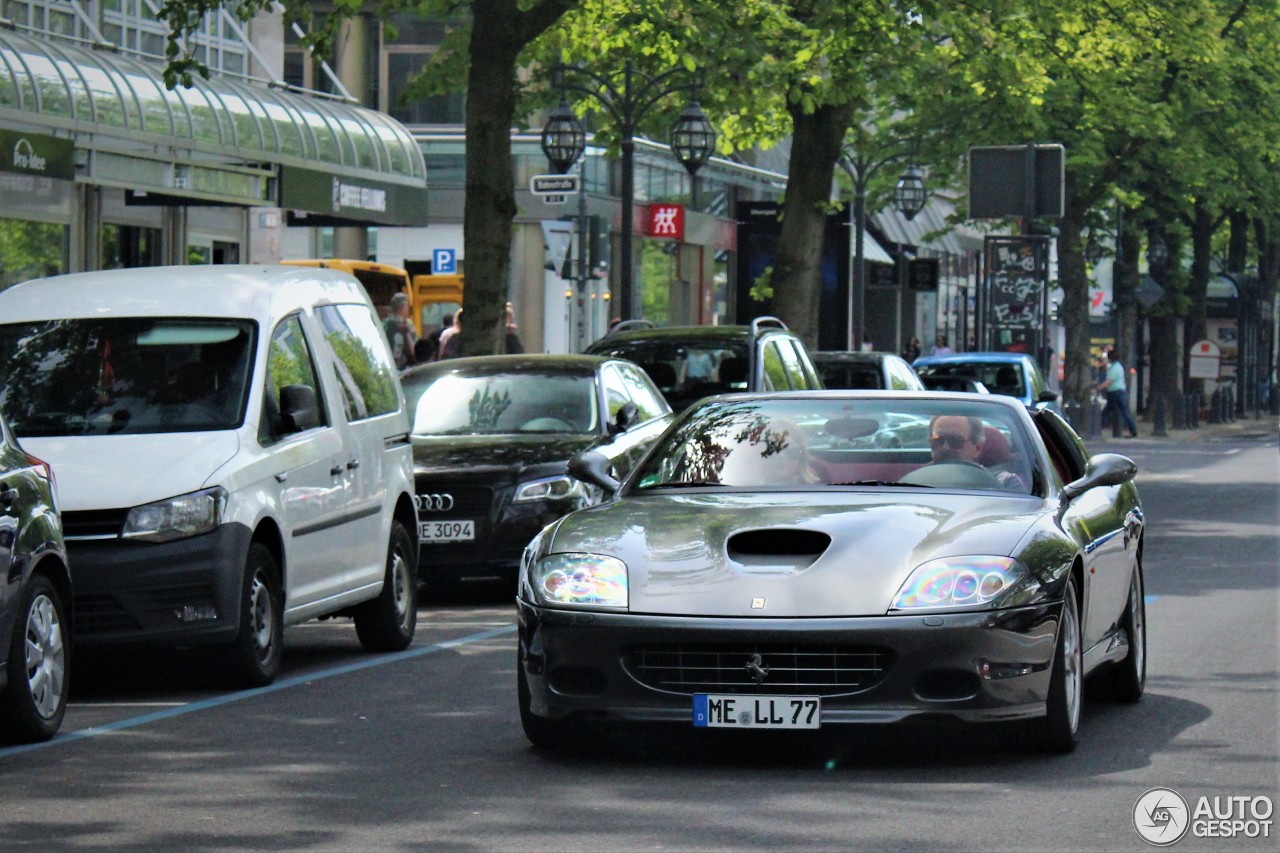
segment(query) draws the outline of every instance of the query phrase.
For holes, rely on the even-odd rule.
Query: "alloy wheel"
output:
[[[59,709],[64,689],[66,662],[66,651],[61,624],[56,607],[48,596],[41,594],[35,597],[29,610],[26,625],[26,649],[25,656],[29,690],[35,710],[45,720],[53,718]]]

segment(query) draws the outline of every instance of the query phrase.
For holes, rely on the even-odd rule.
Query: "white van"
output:
[[[384,335],[366,292],[352,276],[334,270],[246,265],[143,268],[73,274],[25,282],[0,291],[0,406],[26,448],[54,466],[75,592],[72,621],[78,646],[144,642],[176,646],[222,644],[232,681],[246,685],[267,685],[279,671],[284,627],[315,617],[349,614],[362,644],[370,650],[400,650],[411,644],[416,624],[417,531],[406,408]]]

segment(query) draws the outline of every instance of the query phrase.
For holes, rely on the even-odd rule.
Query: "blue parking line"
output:
[[[347,674],[374,667],[395,663],[515,632],[516,626],[503,626],[431,645],[379,656],[349,664],[277,681],[263,687],[250,689],[187,704],[57,736],[48,741],[0,748],[0,759],[28,751],[67,744],[76,741],[205,710],[295,687],[307,683]]]

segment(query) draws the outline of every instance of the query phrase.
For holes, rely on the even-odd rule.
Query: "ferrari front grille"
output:
[[[891,664],[892,652],[882,648],[832,645],[776,644],[682,644],[678,645],[647,645],[629,649],[624,657],[627,670],[640,683],[657,690],[690,695],[697,693],[725,693],[835,696],[863,691],[875,685],[886,675]]]

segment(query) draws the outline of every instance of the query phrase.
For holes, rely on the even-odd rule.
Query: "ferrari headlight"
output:
[[[512,502],[523,502],[576,497],[585,498],[586,494],[585,488],[581,482],[570,476],[560,476],[529,481],[518,485]]]
[[[123,538],[160,543],[186,538],[210,532],[217,528],[221,522],[226,507],[227,491],[220,486],[132,508],[127,515],[122,532]]]
[[[628,605],[628,579],[626,565],[620,560],[607,556],[582,553],[561,553],[548,555],[532,564],[529,569],[529,582],[538,599],[543,603],[555,605],[612,608],[625,609]]]
[[[917,567],[899,590],[890,611],[903,611],[946,608],[997,609],[1024,605],[1034,601],[1042,587],[1022,563],[1013,558],[993,556],[968,556],[932,560]]]

